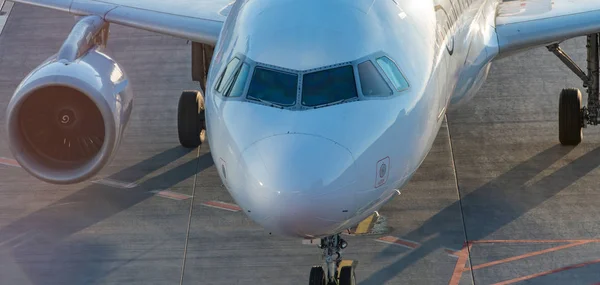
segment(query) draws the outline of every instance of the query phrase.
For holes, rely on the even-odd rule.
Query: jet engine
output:
[[[34,176],[44,181],[57,184],[69,184],[84,181],[99,172],[110,160],[117,149],[122,135],[130,116],[133,98],[128,79],[123,70],[106,52],[105,48],[109,25],[98,16],[89,16],[81,19],[75,26],[57,54],[51,57],[29,74],[17,88],[8,106],[7,115],[7,125],[10,147],[15,158],[22,167]]]

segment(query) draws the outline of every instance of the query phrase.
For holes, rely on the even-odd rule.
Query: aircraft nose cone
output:
[[[348,149],[331,140],[319,136],[300,134],[286,134],[273,136],[256,142],[242,153],[241,162],[246,172],[244,184],[248,189],[247,205],[241,205],[252,219],[270,231],[291,236],[314,236],[328,233],[348,218],[350,208],[354,203],[354,196],[350,190],[356,178],[354,159]]]

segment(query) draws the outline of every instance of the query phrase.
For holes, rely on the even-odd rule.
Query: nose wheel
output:
[[[200,91],[184,91],[180,97],[178,107],[178,134],[180,143],[183,147],[190,148],[197,148],[204,140],[206,127],[205,118],[204,97]]]
[[[309,281],[309,285],[326,285],[326,278],[325,273],[322,266],[315,266],[311,269],[310,274]]]
[[[339,266],[342,260],[341,256],[343,251],[348,245],[346,241],[341,238],[339,234],[331,236],[320,239],[322,240],[318,247],[324,251],[322,255],[325,262],[325,266],[315,266],[310,270],[309,285],[355,285],[356,283],[355,279],[354,266],[344,266],[339,270]]]
[[[355,277],[354,268],[351,266],[345,266],[341,268],[339,276],[339,285],[354,285],[356,284]]]

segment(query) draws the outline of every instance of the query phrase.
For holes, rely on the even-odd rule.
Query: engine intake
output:
[[[128,79],[120,66],[106,54],[103,45],[97,43],[98,36],[106,37],[106,25],[99,17],[91,16],[82,19],[75,27],[59,52],[30,73],[17,88],[9,104],[7,114],[7,124],[10,147],[15,158],[24,169],[39,179],[56,184],[69,184],[84,181],[99,172],[110,160],[118,147],[122,135],[130,116],[133,98]]]
[[[24,148],[38,158],[39,162],[46,166],[65,170],[79,168],[92,159],[100,152],[105,140],[105,129],[103,117],[93,101],[80,91],[64,86],[50,86],[34,91],[24,101],[17,115],[19,124],[19,135]]]

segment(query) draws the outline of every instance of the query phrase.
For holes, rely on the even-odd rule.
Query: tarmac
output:
[[[307,284],[310,267],[321,262],[319,249],[300,240],[271,235],[240,212],[220,180],[206,144],[193,151],[179,147],[176,126],[177,101],[182,90],[199,88],[191,79],[191,45],[184,40],[113,25],[108,46],[130,77],[136,96],[135,106],[129,126],[115,160],[90,182],[66,186],[50,185],[31,177],[12,160],[5,128],[0,128],[0,284]],[[600,157],[600,131],[592,126],[584,130],[584,142],[576,147],[563,147],[558,144],[558,95],[564,87],[581,87],[581,81],[544,47],[495,62],[487,82],[475,98],[463,107],[449,113],[431,152],[408,186],[379,212],[379,221],[366,222],[357,231],[385,230],[372,235],[350,234],[345,237],[349,244],[343,258],[357,262],[356,273],[359,285],[399,284],[600,284],[600,210],[597,206]],[[16,4],[0,34],[0,110],[5,110],[15,88],[30,71],[58,50],[75,22],[74,17],[62,13]],[[582,66],[585,61],[585,40],[580,38],[564,43],[564,47]],[[2,114],[0,124],[6,124]]]

